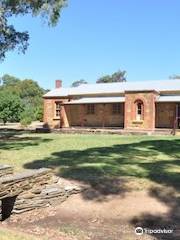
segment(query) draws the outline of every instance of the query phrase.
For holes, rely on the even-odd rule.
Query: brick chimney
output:
[[[55,88],[61,88],[62,86],[62,80],[56,80],[55,83]]]

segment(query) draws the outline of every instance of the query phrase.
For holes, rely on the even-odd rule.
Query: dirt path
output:
[[[90,240],[115,240],[154,239],[153,236],[146,235],[138,236],[134,233],[135,227],[133,221],[136,217],[148,214],[152,216],[160,216],[166,218],[170,210],[168,206],[155,198],[149,195],[147,191],[135,191],[127,193],[125,196],[119,195],[111,195],[107,197],[105,201],[85,200],[81,194],[74,195],[61,205],[55,207],[51,207],[13,216],[3,224],[8,227],[21,230],[28,233],[34,234],[38,236],[47,236],[48,239],[55,240],[67,239]]]

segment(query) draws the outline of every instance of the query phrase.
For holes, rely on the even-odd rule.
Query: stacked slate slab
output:
[[[11,166],[7,165],[0,165],[0,177],[2,177],[13,173],[13,168]]]
[[[3,214],[6,215],[10,210],[10,213],[20,213],[31,210],[36,208],[45,207],[58,204],[64,201],[72,194],[78,193],[82,190],[78,187],[74,186],[65,186],[61,184],[60,178],[55,177],[52,170],[47,168],[43,168],[36,170],[28,171],[21,173],[13,174],[13,168],[6,165],[2,166],[1,164],[0,169],[0,218],[3,219]]]

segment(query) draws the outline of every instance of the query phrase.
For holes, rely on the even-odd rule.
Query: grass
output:
[[[131,136],[109,135],[88,135],[42,134],[37,134],[10,132],[1,132],[0,149],[0,155],[1,163],[13,165],[18,172],[24,169],[34,169],[42,167],[50,167],[55,169],[57,174],[65,178],[79,180],[86,183],[90,183],[92,187],[96,188],[100,191],[106,193],[108,187],[112,193],[117,191],[116,186],[116,180],[120,177],[139,179],[173,187],[178,191],[180,186],[180,138],[172,136]]]
[[[130,182],[132,189],[137,186],[141,189],[148,189],[149,196],[155,198],[170,208],[167,217],[153,215],[149,213],[138,216],[130,221],[135,226],[143,226],[152,228],[153,223],[155,227],[160,226],[173,226],[178,225],[180,221],[179,214],[180,199],[179,195],[180,191],[180,137],[176,136],[132,136],[110,135],[97,135],[45,134],[35,134],[9,131],[5,132],[0,131],[0,162],[3,164],[9,164],[15,167],[16,171],[35,169],[42,167],[50,167],[54,169],[57,175],[69,179],[74,179],[90,185],[89,190],[82,192],[82,197],[86,200],[94,200],[99,201],[106,200],[106,196],[110,194],[123,194],[130,190],[126,184]],[[8,239],[15,240],[35,240],[31,237],[18,233],[0,229],[0,239],[4,240]],[[76,236],[83,239],[83,233],[76,226],[63,224],[57,231],[62,232],[69,236]]]

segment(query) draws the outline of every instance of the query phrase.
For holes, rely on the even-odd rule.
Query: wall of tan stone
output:
[[[47,99],[45,97],[44,102],[44,115],[43,119],[45,126],[52,128],[60,128],[60,126],[65,127],[69,127],[69,124],[67,119],[66,112],[64,108],[64,106],[62,106],[61,117],[56,117],[55,112],[56,114],[56,102],[66,102],[69,100],[67,99],[57,99],[59,98]],[[61,118],[61,122],[60,120]]]
[[[128,129],[140,129],[153,130],[155,127],[155,107],[156,93],[152,91],[153,92],[126,92],[125,95],[125,128]],[[136,107],[135,103],[137,100],[141,100],[143,102],[144,108],[144,117],[141,121],[137,121],[136,118]]]
[[[156,127],[167,128],[171,128],[173,127],[176,109],[176,103],[154,103],[157,95],[154,91],[150,92],[125,92],[125,105],[123,102],[121,105],[121,114],[112,114],[112,104],[95,104],[95,114],[87,114],[86,109],[86,105],[64,105],[61,117],[64,120],[60,122],[60,117],[55,117],[55,102],[60,101],[69,101],[66,99],[44,99],[44,123],[51,128],[56,128],[74,126],[110,127],[117,126],[122,127],[125,125],[125,129],[141,129],[152,130]],[[134,103],[137,99],[142,100],[144,104],[144,117],[143,121],[136,121],[135,114]]]
[[[156,127],[165,128],[173,128],[174,124],[174,122],[176,114],[176,103],[157,103],[156,106]]]
[[[81,117],[80,114],[81,114],[79,105],[67,105],[66,104],[65,109],[67,116],[68,121],[70,126],[80,126],[81,124],[81,119],[80,121]]]
[[[69,123],[70,126],[82,126],[101,127],[107,127],[111,126],[112,127],[119,126],[123,127],[124,123],[124,104],[121,104],[121,114],[113,114],[112,111],[112,104],[95,104],[95,114],[87,114],[87,108],[86,110],[87,105],[66,105],[65,108],[67,116]]]
[[[54,175],[52,169],[45,168],[41,168],[36,170],[27,171],[19,173],[13,173],[13,167],[5,165],[1,165],[0,168],[0,221],[4,220],[8,217],[13,213],[20,213],[34,209],[38,208],[45,207],[52,205],[58,205],[65,200],[72,194],[80,192],[81,188],[77,186],[68,184],[63,184],[60,178]]]
[[[43,120],[46,126],[47,124],[47,127],[54,128],[59,128],[60,126],[60,118],[56,118],[55,115],[55,102],[59,99],[44,99],[44,116]]]

